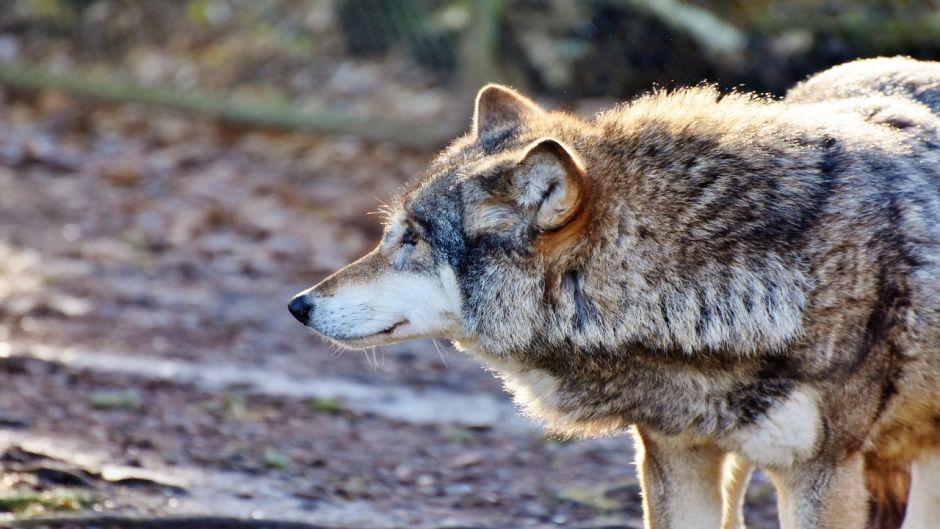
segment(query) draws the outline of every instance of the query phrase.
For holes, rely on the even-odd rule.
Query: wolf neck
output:
[[[745,356],[777,352],[800,335],[802,314],[806,301],[807,280],[792,257],[770,254],[748,267],[742,263],[713,261],[694,266],[668,260],[669,256],[634,247],[625,252],[618,252],[624,246],[611,248],[610,254],[597,256],[588,268],[564,275],[560,285],[561,292],[545,333],[538,335],[531,345],[533,350],[545,350],[548,346],[565,343],[580,351],[621,349],[626,353],[638,345],[648,349],[689,354],[727,354]],[[620,273],[613,277],[609,276],[611,269]],[[650,257],[644,263],[638,256]]]
[[[563,344],[576,351],[624,349],[635,343],[651,349],[696,354],[729,353],[740,357],[776,353],[800,337],[808,292],[812,286],[803,253],[804,240],[820,223],[836,186],[845,154],[840,143],[823,132],[809,130],[783,118],[779,109],[758,109],[759,120],[741,121],[752,103],[732,100],[700,102],[712,106],[707,119],[696,120],[694,115],[682,125],[672,113],[665,117],[633,109],[633,117],[604,118],[595,125],[601,133],[582,141],[569,137],[586,159],[601,198],[585,240],[591,242],[561,269],[550,271],[542,285],[520,277],[520,292],[527,283],[533,296],[545,296],[546,311],[529,321],[539,329],[519,334],[515,323],[504,324],[513,338],[489,344],[515,357],[537,355],[539,350]]]
[[[803,312],[813,285],[806,263],[805,241],[823,223],[848,155],[840,142],[825,131],[809,129],[787,115],[784,109],[732,98],[721,102],[700,101],[690,117],[669,111],[668,118],[651,111],[617,123],[626,130],[612,131],[597,152],[600,157],[617,160],[616,169],[600,176],[609,187],[604,195],[618,198],[606,223],[617,228],[583,274],[587,299],[615,291],[621,309],[617,318],[600,318],[597,328],[570,326],[574,336],[582,336],[585,347],[600,341],[599,332],[614,332],[623,343],[638,342],[650,347],[694,353],[728,351],[744,356],[779,351],[801,336]]]

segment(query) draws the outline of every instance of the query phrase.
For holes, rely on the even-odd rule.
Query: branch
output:
[[[254,105],[225,99],[217,95],[198,91],[182,91],[174,89],[95,79],[78,73],[53,73],[37,67],[7,64],[1,64],[0,69],[0,83],[17,88],[33,90],[55,88],[83,97],[112,101],[158,105],[179,110],[195,112],[224,121],[319,133],[348,134],[372,140],[385,140],[420,147],[436,147],[453,136],[453,130],[439,125],[371,117],[362,117],[325,110],[302,112],[288,105]]]
[[[622,0],[627,4],[642,12],[655,17],[667,25],[690,36],[705,48],[707,52],[714,56],[725,57],[738,57],[744,50],[746,43],[746,37],[744,33],[732,25],[720,19],[708,10],[676,0]]]

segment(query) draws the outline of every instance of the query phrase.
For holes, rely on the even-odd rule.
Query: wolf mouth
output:
[[[408,323],[408,320],[402,320],[384,329],[372,334],[373,335],[365,336],[362,338],[383,334],[391,334],[400,326]]]
[[[335,338],[343,341],[354,342],[385,335],[391,335],[396,329],[410,322],[406,319],[397,322],[384,329],[378,331],[370,334],[357,336],[337,337]]]

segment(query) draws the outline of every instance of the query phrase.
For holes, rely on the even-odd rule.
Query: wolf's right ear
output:
[[[521,125],[525,120],[546,113],[543,109],[533,102],[510,88],[496,84],[490,84],[483,87],[479,92],[476,99],[473,123],[473,130],[484,150],[491,150],[486,147],[496,143]]]

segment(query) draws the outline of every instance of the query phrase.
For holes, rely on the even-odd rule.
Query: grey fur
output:
[[[425,258],[422,268],[450,267],[461,286],[463,330],[448,336],[490,365],[525,409],[553,429],[576,435],[597,435],[635,425],[650,457],[723,457],[745,433],[778,426],[773,418],[805,413],[820,425],[809,447],[795,446],[784,463],[760,461],[790,495],[793,527],[856,528],[865,516],[861,459],[908,462],[940,448],[940,63],[895,58],[855,62],[826,71],[797,86],[781,101],[698,88],[648,95],[587,120],[544,110],[502,87],[482,90],[473,131],[443,152],[401,198],[400,211],[428,225],[433,265]],[[535,220],[540,205],[520,192],[519,177],[565,170],[581,194],[565,203],[555,189],[534,187],[573,220],[560,229],[543,230]],[[540,173],[523,163],[531,146],[546,138],[558,144],[551,168]],[[648,524],[657,527],[686,527],[673,511],[648,505]],[[666,502],[679,477],[645,475]],[[347,275],[361,275],[354,266],[326,280],[326,292]],[[684,465],[650,461],[649,468],[666,474]]]

